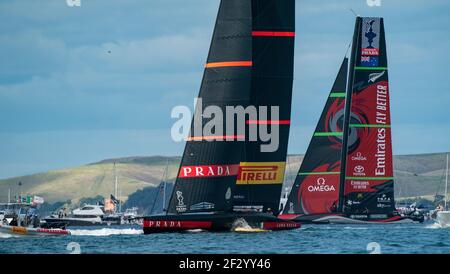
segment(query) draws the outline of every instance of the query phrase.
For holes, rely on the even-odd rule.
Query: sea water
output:
[[[96,228],[78,228],[70,229],[72,235],[65,236],[40,237],[0,235],[0,253],[230,253],[234,254],[241,253],[310,253],[317,254],[354,253],[358,254],[371,253],[450,253],[450,228],[443,228],[432,223],[418,224],[343,225],[303,225],[301,229],[263,233],[241,233],[229,232],[213,233],[200,230],[195,230],[185,233],[171,233],[144,235],[140,226]]]

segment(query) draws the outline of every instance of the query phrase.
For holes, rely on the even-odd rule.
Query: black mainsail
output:
[[[237,182],[237,188],[234,197],[235,209],[245,209],[245,205],[256,209],[260,208],[263,212],[270,211],[277,213],[282,185],[284,178],[290,123],[294,59],[295,17],[295,1],[253,0],[252,5],[252,54],[253,66],[251,74],[251,102],[257,109],[267,108],[267,115],[260,113],[259,119],[250,119],[246,121],[249,128],[257,126],[262,129],[279,132],[278,140],[271,140],[276,147],[271,149],[267,141],[262,140],[252,141],[247,139],[243,153],[243,159],[240,165],[240,172]],[[278,115],[271,111],[274,107],[278,109]]]
[[[222,0],[220,5],[210,49],[199,94],[199,98],[183,156],[166,215],[144,217],[144,232],[175,231],[196,228],[215,230],[229,229],[235,219],[244,217],[247,221],[268,229],[283,229],[298,228],[298,224],[276,218],[272,212],[277,213],[283,179],[289,131],[293,74],[294,34],[294,0]],[[245,130],[239,131],[234,123],[235,116],[223,115],[223,125],[232,124],[236,130],[231,133],[213,123],[215,114],[202,113],[209,107],[226,114],[228,108],[254,108],[259,110],[258,116],[248,115],[240,116]],[[255,127],[267,127],[268,134],[279,130],[279,145],[274,149],[263,152],[262,146],[269,145],[270,140],[260,139],[252,140],[248,137]],[[260,109],[268,107],[268,112],[262,115]],[[278,107],[279,113],[271,112],[272,107]],[[204,128],[209,128],[210,134],[204,135]]]
[[[195,113],[192,125],[191,135],[188,139],[182,159],[179,172],[170,201],[168,213],[173,214],[207,211],[230,211],[233,205],[231,194],[237,178],[244,142],[236,139],[245,137],[235,135],[227,136],[223,133],[217,133],[211,136],[203,136],[201,132],[196,132],[195,127],[198,126],[202,129],[209,121],[202,118],[201,113]],[[225,113],[226,107],[241,105],[245,107],[250,104],[251,79],[252,67],[252,39],[250,35],[252,28],[251,5],[250,1],[232,1],[221,1],[210,49],[198,98],[202,99],[202,106],[197,105],[196,111],[212,106],[218,107]],[[225,115],[224,124],[228,123]]]
[[[336,117],[327,116],[330,111],[330,97],[305,157],[283,213],[280,217],[300,222],[331,223],[395,222],[408,220],[395,211],[394,190],[389,91],[384,23],[382,18],[357,17],[353,39],[345,95],[345,103],[341,98],[332,112]],[[347,67],[343,73],[344,62],[336,81],[340,88],[346,87],[343,79],[347,74]],[[336,130],[325,129],[322,133],[320,126],[329,124],[330,121],[336,121]],[[323,140],[318,137],[327,136]]]

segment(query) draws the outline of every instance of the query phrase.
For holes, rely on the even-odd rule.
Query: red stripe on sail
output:
[[[252,61],[229,61],[227,62],[215,62],[207,63],[205,66],[205,68],[212,68],[229,67],[250,67],[254,64],[253,63]]]
[[[252,34],[252,36],[257,37],[295,37],[295,32],[277,31],[253,31]]]
[[[247,120],[246,123],[249,124],[271,124],[286,125],[290,125],[291,121],[289,120]]]
[[[189,137],[188,136],[187,141],[195,141],[212,140],[219,140],[236,139],[240,139],[245,138],[245,135],[222,135],[218,136],[199,136]]]

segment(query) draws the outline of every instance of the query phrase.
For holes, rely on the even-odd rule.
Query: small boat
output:
[[[423,216],[399,214],[395,208],[394,193],[394,181],[390,111],[389,86],[385,34],[383,18],[369,17],[356,17],[350,60],[345,56],[316,128],[280,218],[301,223],[343,223],[348,224],[397,223],[423,221]]]
[[[105,214],[104,210],[102,205],[90,205],[88,204],[73,210],[72,214],[66,215],[61,212],[53,214],[51,216],[44,218],[44,225],[47,227],[60,227],[61,225],[68,226],[88,226],[107,225],[107,222],[103,221]],[[111,224],[116,221],[110,220]]]
[[[209,53],[200,90],[192,125],[209,125],[213,120],[197,114],[203,109],[210,107],[218,109],[224,113],[230,108],[240,108],[271,109],[270,113],[239,116],[237,123],[242,125],[243,131],[224,134],[215,127],[215,133],[192,130],[188,138],[170,200],[162,215],[153,215],[144,217],[143,229],[145,234],[159,232],[175,232],[200,229],[211,231],[230,231],[237,219],[243,218],[252,228],[270,230],[297,229],[301,224],[277,218],[281,191],[284,178],[290,123],[294,57],[295,19],[295,0],[285,0],[253,1],[249,0],[221,0]],[[268,128],[278,133],[278,146],[273,149],[262,149],[269,143],[257,138],[250,140],[252,129]],[[229,116],[227,121],[223,121],[222,127],[231,122]],[[272,109],[277,109],[280,113],[272,113]]]
[[[61,229],[55,228],[57,229],[38,228],[28,227],[16,226],[12,226],[1,224],[0,225],[0,233],[10,234],[11,235],[32,236],[55,236],[70,235],[70,231],[69,231],[65,229]]]
[[[48,228],[40,227],[39,217],[37,213],[37,205],[43,203],[42,197],[38,202],[27,199],[24,203],[20,197],[18,202],[11,203],[8,197],[8,203],[0,204],[0,206],[4,208],[0,212],[0,233],[12,235],[42,236],[59,235],[68,235],[71,233],[63,228]]]

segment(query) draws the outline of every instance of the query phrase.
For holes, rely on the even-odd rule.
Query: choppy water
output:
[[[442,228],[434,224],[393,224],[389,225],[304,225],[301,229],[288,231],[261,233],[211,233],[198,230],[186,233],[143,235],[140,227],[114,228],[93,228],[71,229],[72,235],[60,237],[14,237],[4,234],[0,234],[0,253],[69,253],[79,247],[80,253],[369,253],[368,249],[378,251],[382,253],[450,253],[450,228]]]

